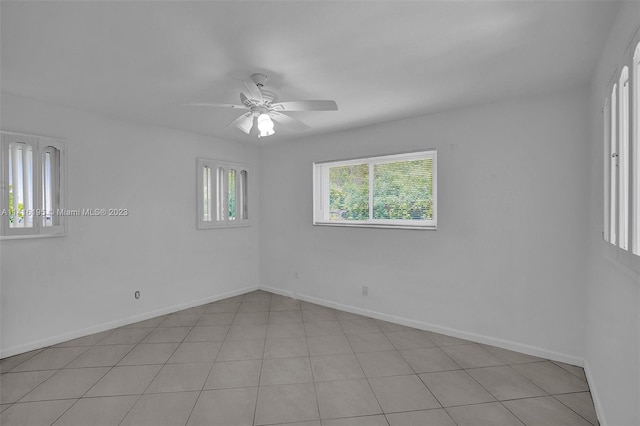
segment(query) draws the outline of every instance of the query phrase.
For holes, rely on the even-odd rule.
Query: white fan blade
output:
[[[332,100],[308,100],[304,101],[288,101],[275,103],[270,106],[277,111],[334,111],[338,109],[336,102]]]
[[[275,111],[271,111],[269,114],[273,120],[285,126],[295,130],[306,130],[310,128],[308,125],[294,118],[284,114]]]
[[[242,82],[246,88],[248,93],[247,98],[257,104],[260,105],[264,103],[264,99],[262,94],[259,88],[253,81],[247,80],[242,80]]]
[[[226,108],[243,109],[250,109],[244,105],[235,104],[219,103],[189,103],[187,104],[180,104],[184,106],[206,107],[222,107]]]
[[[242,115],[238,117],[234,120],[225,126],[225,130],[233,126],[237,127],[245,133],[249,134],[253,126],[253,114],[250,112]]]

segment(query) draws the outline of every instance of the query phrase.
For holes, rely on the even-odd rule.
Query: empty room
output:
[[[4,426],[235,426],[505,426],[640,426],[640,1],[1,1],[0,11],[0,424]]]

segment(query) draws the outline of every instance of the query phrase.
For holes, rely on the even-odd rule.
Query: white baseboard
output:
[[[194,307],[257,290],[260,286],[249,286],[241,289],[223,293],[213,296],[176,305],[171,306],[109,322],[104,323],[94,326],[73,331],[50,337],[7,348],[0,349],[0,358],[4,358],[44,347],[50,346],[70,340],[105,331],[124,326],[159,316]]]
[[[471,333],[442,326],[361,308],[342,304],[327,300],[301,294],[268,286],[261,285],[260,289],[281,295],[344,311],[423,330],[444,334],[450,336],[511,350],[542,358],[548,359],[582,367],[584,366],[584,360],[579,357],[549,350],[525,344],[474,333]]]

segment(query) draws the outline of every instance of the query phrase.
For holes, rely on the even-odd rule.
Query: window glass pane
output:
[[[333,221],[340,220],[369,220],[369,168],[368,164],[356,164],[329,168],[329,219]]]
[[[617,244],[617,198],[618,193],[617,178],[618,163],[617,152],[617,109],[618,105],[617,98],[617,83],[613,88],[611,98],[611,132],[610,141],[611,145],[610,172],[610,232],[609,230],[610,242],[613,244]]]
[[[42,215],[43,227],[60,225],[60,216],[55,213],[60,207],[60,153],[57,148],[49,146],[44,149],[43,153],[42,176],[42,207],[44,211]]]
[[[619,108],[618,112],[619,116],[619,128],[618,132],[619,144],[618,154],[619,190],[619,234],[618,232],[619,247],[623,249],[628,249],[628,236],[629,190],[629,92],[628,67],[624,67],[621,74],[620,83],[620,87]]]
[[[228,173],[228,201],[229,205],[228,206],[229,220],[236,220],[236,170],[230,169]]]
[[[225,170],[221,167],[217,167],[216,178],[217,185],[216,196],[216,220],[221,221],[225,220],[225,189],[224,185],[225,179]]]
[[[202,221],[211,221],[211,204],[212,200],[211,193],[211,168],[205,165],[203,168],[203,204]]]
[[[432,173],[433,159],[423,159],[421,160],[392,162],[374,165],[373,194],[373,219],[433,220],[432,183]]]
[[[640,255],[640,42],[636,47],[634,55],[633,78],[633,84],[634,90],[633,99],[633,109],[634,113],[633,122],[633,147],[632,151],[635,155],[633,163],[634,165],[634,193],[633,191],[634,206],[632,211],[633,219],[632,225],[633,229],[633,239],[632,245],[634,254]]]
[[[238,205],[238,210],[241,220],[248,220],[248,205],[247,201],[248,191],[248,178],[246,169],[240,172],[240,176],[239,183],[240,187],[238,192],[239,196]]]
[[[33,207],[33,151],[31,146],[23,143],[13,143],[9,148],[9,186],[10,228],[24,228],[33,227],[33,215],[28,213]]]

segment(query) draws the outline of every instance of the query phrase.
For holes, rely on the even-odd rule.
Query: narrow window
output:
[[[0,201],[1,221],[0,228],[3,237],[11,237],[49,235],[62,235],[65,231],[64,227],[63,194],[64,188],[62,176],[64,142],[51,138],[6,132],[2,132],[2,197]]]
[[[603,217],[604,221],[603,228],[603,236],[605,241],[610,242],[610,208],[611,200],[610,185],[611,175],[610,171],[611,163],[611,147],[610,140],[611,132],[610,127],[611,125],[610,120],[611,116],[609,99],[606,99],[603,107],[604,135],[604,162],[603,166],[604,174],[604,200],[603,204],[604,208]]]
[[[619,99],[618,118],[619,122],[618,137],[618,160],[619,220],[619,229],[618,233],[619,247],[623,249],[628,249],[629,226],[629,130],[629,69],[625,66],[622,71],[619,83]]]
[[[632,237],[632,243],[633,253],[640,256],[640,42],[636,47],[633,59],[633,119],[632,117],[633,131],[632,147],[631,151],[634,155],[633,163],[633,191],[632,228],[633,232]]]
[[[202,220],[207,221],[207,222],[212,220],[211,215],[212,190],[211,183],[211,167],[207,165],[203,165],[203,177],[202,175],[203,182],[203,205]]]
[[[241,170],[240,175],[239,183],[240,187],[238,193],[239,198],[238,201],[238,209],[240,216],[240,220],[248,220],[248,205],[247,201],[248,181],[248,174],[247,170]]]
[[[236,220],[236,170],[231,168],[228,172],[228,219],[234,221],[232,220]]]
[[[610,121],[611,125],[610,146],[610,211],[609,215],[610,219],[609,227],[610,243],[617,244],[617,213],[618,193],[617,176],[618,178],[617,127],[617,109],[618,105],[617,98],[617,84],[614,84],[611,96],[611,117]]]
[[[246,166],[214,160],[197,159],[197,212],[197,229],[243,226],[249,226],[248,195],[248,180],[249,172]]]

